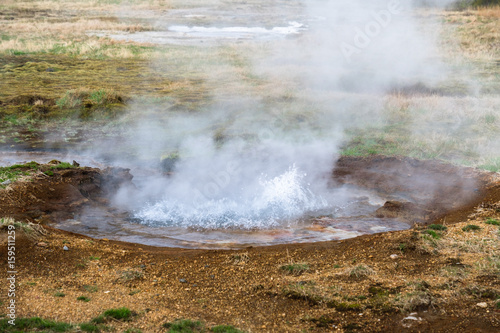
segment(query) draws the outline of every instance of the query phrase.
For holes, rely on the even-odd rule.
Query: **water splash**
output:
[[[135,212],[134,217],[139,223],[155,227],[179,227],[199,229],[229,229],[233,228],[240,229],[266,229],[279,226],[286,227],[308,212],[328,207],[328,203],[320,196],[313,194],[304,182],[305,174],[300,174],[295,165],[282,174],[271,179],[264,176],[258,181],[257,191],[248,199],[240,199],[233,197],[224,197],[220,199],[207,199],[195,204],[187,203],[165,198],[158,202],[147,204],[145,208]]]

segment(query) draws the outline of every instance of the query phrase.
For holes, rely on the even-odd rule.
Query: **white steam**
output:
[[[147,225],[204,228],[270,228],[282,224],[287,225],[310,211],[332,207],[343,198],[331,199],[326,185],[345,131],[382,122],[380,111],[383,105],[382,94],[393,88],[423,82],[431,86],[446,77],[448,70],[440,60],[436,43],[440,23],[431,18],[425,18],[426,25],[421,24],[411,3],[395,0],[351,1],[307,1],[302,15],[291,26],[271,29],[255,26],[228,28],[173,26],[170,31],[194,35],[200,34],[223,35],[238,33],[292,34],[296,36],[267,42],[255,40],[266,48],[265,55],[244,55],[250,61],[249,70],[260,78],[260,90],[242,74],[243,68],[232,72],[208,73],[192,64],[210,85],[219,87],[211,91],[212,106],[198,113],[170,112],[163,122],[145,117],[135,127],[128,143],[130,151],[141,157],[153,156],[158,160],[173,151],[180,156],[174,163],[174,173],[167,178],[152,177],[141,184],[139,191],[122,189],[115,199],[116,204],[133,209],[136,218]],[[445,5],[449,1],[436,1],[435,5]],[[165,64],[155,64],[159,69]]]

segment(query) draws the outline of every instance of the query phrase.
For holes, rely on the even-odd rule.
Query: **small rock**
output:
[[[394,254],[390,255],[390,258],[393,259],[393,260],[398,258],[398,255],[397,254]]]
[[[77,167],[81,166],[80,165],[79,163],[74,160],[73,159],[72,166]]]
[[[178,280],[182,283],[187,283],[187,280],[185,279],[180,279]]]
[[[49,67],[50,68],[48,68],[44,71],[49,72],[54,72],[55,70],[54,69]]]
[[[39,246],[42,247],[48,247],[48,244],[44,242],[40,242],[36,244]]]
[[[11,180],[7,180],[1,183],[0,184],[5,186],[8,185],[9,185],[13,182]]]
[[[70,249],[66,246],[64,246],[63,249],[64,251],[68,251]]]
[[[482,302],[475,304],[479,307],[483,308],[487,308],[488,304],[485,302]]]

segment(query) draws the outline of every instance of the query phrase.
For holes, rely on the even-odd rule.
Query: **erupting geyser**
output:
[[[287,227],[308,212],[328,207],[326,200],[320,196],[313,194],[304,180],[304,174],[300,174],[295,164],[282,174],[271,179],[262,176],[255,185],[255,193],[245,195],[244,190],[238,195],[216,199],[200,198],[191,204],[184,203],[172,198],[167,197],[155,203],[146,204],[146,207],[134,213],[134,217],[144,224],[156,227],[166,226],[183,227],[189,227],[199,229],[233,228],[252,229],[256,228],[265,229],[277,227]],[[191,197],[195,197],[195,193],[191,193]]]

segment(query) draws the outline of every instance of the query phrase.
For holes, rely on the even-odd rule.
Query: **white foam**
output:
[[[141,223],[152,226],[165,226],[188,227],[203,229],[236,228],[242,229],[269,228],[287,225],[309,211],[325,208],[329,205],[322,197],[314,195],[303,182],[304,175],[300,174],[294,165],[284,173],[271,179],[264,177],[260,180],[255,195],[248,199],[240,199],[233,197],[225,197],[221,199],[207,199],[193,205],[189,203],[180,202],[170,198],[163,199],[158,202],[149,204],[144,208],[138,211],[134,215]]]

